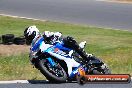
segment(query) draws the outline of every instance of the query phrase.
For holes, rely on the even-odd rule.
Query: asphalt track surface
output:
[[[104,2],[104,0],[0,0],[0,14],[6,14],[18,16],[33,18],[47,20],[61,22],[71,23],[76,24],[80,24],[94,26],[110,28],[121,29],[132,30],[132,4],[113,3],[108,2]]]
[[[26,84],[16,83],[18,84],[0,84],[0,88],[132,88],[132,82],[128,84],[121,84],[117,83],[116,85],[116,83],[112,84],[108,84],[107,82],[107,84],[103,83],[105,84],[98,83],[94,84],[96,83],[90,83],[82,85],[79,85],[79,84],[75,82],[71,83],[62,83],[60,84],[50,83],[46,81],[32,81],[28,84],[24,83]]]

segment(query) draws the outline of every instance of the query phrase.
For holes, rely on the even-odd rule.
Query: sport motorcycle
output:
[[[109,74],[111,73],[110,70],[106,64],[99,59],[94,56],[89,57],[88,60],[86,60],[82,59],[79,55],[75,50],[70,50],[72,51],[71,54],[70,54],[65,51],[60,49],[59,46],[55,45],[46,44],[44,41],[44,39],[43,37],[39,39],[35,44],[31,44],[30,59],[34,66],[51,82],[64,82],[69,81],[76,80],[76,75],[79,75],[79,71],[77,71],[81,68],[87,75],[90,74]]]

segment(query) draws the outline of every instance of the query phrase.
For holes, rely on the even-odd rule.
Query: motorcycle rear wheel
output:
[[[41,59],[38,64],[39,65],[39,69],[42,74],[51,82],[56,83],[61,83],[66,82],[67,78],[67,75],[63,68],[58,64],[60,63],[57,63],[57,67],[55,69],[59,71],[59,72],[63,74],[63,75],[60,76],[62,77],[57,76],[57,74],[52,73],[50,69],[50,67],[48,67],[49,63],[48,64],[47,59]]]
[[[103,68],[94,69],[92,72],[92,74],[111,74],[111,70],[106,66]]]

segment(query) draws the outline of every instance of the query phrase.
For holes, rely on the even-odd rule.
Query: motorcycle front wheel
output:
[[[40,72],[51,82],[58,83],[66,82],[67,78],[67,75],[63,68],[61,67],[59,63],[56,63],[56,67],[55,65],[54,67],[50,65],[50,63],[46,60],[48,59],[43,59],[39,60],[39,64],[38,62]]]

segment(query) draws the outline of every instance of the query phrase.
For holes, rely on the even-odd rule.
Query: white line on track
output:
[[[0,14],[2,16],[6,16],[16,18],[28,19],[31,20],[29,19],[34,20],[43,21],[47,21],[45,20],[38,19],[32,18],[24,17],[11,15],[4,14]]]
[[[9,81],[0,81],[0,84],[7,84],[20,83],[29,83],[29,81],[27,80],[13,80]]]

